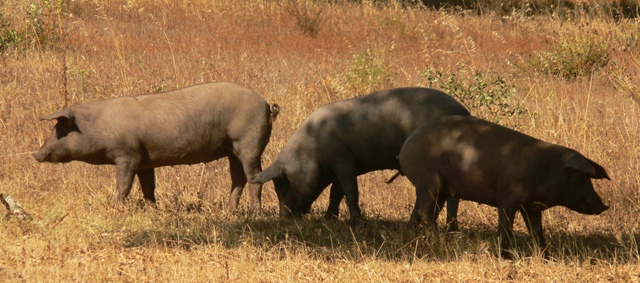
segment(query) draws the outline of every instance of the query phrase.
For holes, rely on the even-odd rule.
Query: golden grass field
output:
[[[391,1],[381,4],[344,1],[207,0],[175,1],[132,0],[128,1],[79,0],[61,1],[0,1],[0,34],[5,43],[0,58],[0,193],[17,199],[34,219],[0,218],[0,281],[169,282],[475,282],[506,281],[533,282],[640,282],[640,20],[614,17],[595,2],[594,9],[554,10],[534,14],[524,8],[507,13],[427,9]],[[39,121],[39,117],[68,105],[129,95],[165,91],[211,81],[231,81],[251,88],[282,109],[262,160],[267,167],[299,124],[320,105],[390,88],[408,86],[431,86],[450,92],[490,94],[506,103],[469,107],[472,114],[496,121],[541,139],[573,148],[607,168],[611,179],[594,181],[595,187],[611,209],[598,216],[585,216],[561,207],[551,208],[542,216],[551,259],[544,259],[530,238],[519,215],[515,224],[518,256],[512,261],[498,259],[496,209],[462,201],[460,215],[460,233],[426,234],[405,227],[416,197],[412,186],[404,177],[389,185],[383,182],[395,172],[389,170],[362,175],[359,181],[365,224],[352,230],[348,225],[345,204],[339,222],[321,219],[328,202],[328,189],[313,206],[311,214],[300,220],[279,220],[276,197],[271,182],[264,186],[262,216],[247,213],[248,196],[241,198],[241,211],[233,215],[225,210],[231,184],[225,159],[206,164],[160,168],[156,171],[158,206],[140,205],[141,191],[135,186],[126,205],[116,205],[114,166],[94,166],[78,162],[63,164],[38,164],[31,155],[47,140],[54,122]],[[522,110],[520,115],[504,115],[508,107]]]

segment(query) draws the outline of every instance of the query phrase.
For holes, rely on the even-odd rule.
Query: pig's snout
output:
[[[601,203],[601,204],[594,206],[592,206],[592,210],[594,215],[598,215],[607,210],[608,208],[609,210],[609,206],[605,205]]]
[[[47,154],[42,152],[43,151],[39,151],[31,155],[39,162],[46,162],[47,160]]]
[[[600,214],[610,208],[608,207],[610,206],[605,205],[602,200],[598,195],[594,193],[595,194],[591,195],[587,198],[587,203],[590,211],[591,212],[587,214],[598,215]]]

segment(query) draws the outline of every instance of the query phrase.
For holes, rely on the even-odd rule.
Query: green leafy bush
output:
[[[3,14],[0,14],[0,52],[4,52],[6,50],[10,47],[18,45],[24,36],[22,33],[10,28],[11,24],[5,19]]]
[[[510,105],[509,100],[517,91],[515,84],[509,83],[503,78],[497,75],[489,76],[480,71],[469,70],[463,65],[459,65],[456,73],[444,74],[440,71],[428,65],[425,71],[424,76],[431,87],[440,89],[454,97],[467,107],[474,115],[500,123],[503,117],[510,117],[526,113],[526,110],[518,106]]]
[[[571,37],[559,40],[549,51],[540,52],[528,61],[529,65],[538,73],[547,74],[556,77],[572,80],[582,76],[587,76],[607,65],[611,59],[609,43],[601,37],[597,37],[586,34],[579,33]]]
[[[24,11],[23,22],[14,23],[16,27],[12,27],[12,23],[8,20],[0,12],[0,52],[4,52],[11,48],[22,49],[33,47],[40,48],[53,46],[58,40],[57,28],[55,24],[54,15],[57,8],[56,4],[52,1],[45,1],[43,5],[33,2],[28,5]]]
[[[358,93],[363,94],[372,92],[382,86],[385,82],[389,80],[390,74],[385,65],[384,60],[369,49],[354,56],[345,75],[346,81],[347,84]]]

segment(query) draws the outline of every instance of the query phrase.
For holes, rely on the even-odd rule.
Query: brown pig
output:
[[[232,185],[228,209],[235,210],[246,181],[262,171],[261,156],[269,140],[273,122],[280,110],[276,104],[270,107],[255,91],[232,83],[207,83],[162,93],[132,96],[76,105],[44,116],[40,120],[58,120],[52,135],[34,156],[38,162],[66,163],[75,160],[97,165],[113,164],[117,166],[117,182],[118,200],[122,201],[130,194],[134,176],[138,178],[145,199],[155,203],[155,167],[207,162],[228,156]],[[251,189],[251,201],[253,209],[261,209],[261,184],[252,184]]]
[[[426,222],[427,226],[437,231],[436,218],[446,199],[450,197],[474,201],[498,208],[501,257],[510,258],[508,250],[513,239],[513,223],[516,212],[520,211],[530,233],[542,249],[546,248],[542,225],[542,211],[555,206],[564,206],[583,214],[597,215],[608,209],[594,189],[591,179],[609,178],[604,168],[572,149],[544,142],[529,136],[484,120],[465,116],[450,116],[429,121],[418,128],[407,138],[400,151],[399,158],[402,171],[415,186],[417,199],[410,221],[414,225]]]

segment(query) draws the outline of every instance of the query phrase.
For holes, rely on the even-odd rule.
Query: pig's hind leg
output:
[[[416,227],[426,221],[426,225],[434,232],[438,233],[438,229],[436,220],[447,199],[443,178],[438,174],[431,175],[423,175],[416,180],[411,180],[416,188],[416,202],[410,219],[409,224]]]
[[[153,203],[157,202],[156,201],[155,194],[155,175],[154,168],[147,168],[143,169],[138,169],[136,172],[137,177],[141,187],[143,193],[144,199]]]
[[[229,160],[229,168],[232,182],[232,186],[228,204],[227,209],[231,212],[235,212],[239,203],[244,187],[247,182],[247,178],[244,171],[243,165],[236,155],[231,154],[228,158]]]
[[[248,180],[262,172],[261,158],[265,148],[269,140],[271,130],[270,126],[256,132],[257,136],[249,135],[233,143],[233,148],[232,152],[229,156],[231,174],[233,185],[229,203],[229,210],[234,211],[238,203],[244,187]],[[254,183],[249,184],[251,203],[250,208],[253,213],[261,213],[261,202],[262,184]]]

